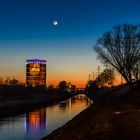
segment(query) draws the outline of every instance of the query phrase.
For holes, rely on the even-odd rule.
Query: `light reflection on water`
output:
[[[60,104],[50,106],[45,108],[38,109],[34,111],[24,114],[19,116],[0,119],[0,140],[38,140],[42,137],[48,134],[54,130],[55,129],[61,126],[80,112],[86,108],[91,104],[91,101],[85,96],[81,94],[77,96],[76,96],[65,101],[58,103]]]

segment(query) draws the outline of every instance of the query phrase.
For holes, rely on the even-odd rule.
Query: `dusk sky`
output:
[[[47,60],[47,83],[56,85],[60,80],[65,80],[74,84],[78,86],[84,86],[87,82],[89,73],[93,71],[97,72],[97,66],[102,64],[96,59],[96,55],[92,48],[95,43],[96,39],[103,33],[112,29],[114,25],[127,23],[130,24],[140,24],[140,0],[1,0],[0,3],[0,76],[4,78],[7,76],[14,77],[19,80],[25,82],[25,65],[26,59],[34,58],[45,59]],[[54,20],[58,20],[58,25],[56,26],[52,24]]]

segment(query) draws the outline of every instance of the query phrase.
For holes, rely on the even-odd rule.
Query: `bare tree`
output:
[[[102,35],[97,41],[93,48],[97,52],[98,56],[98,58],[102,61],[100,62],[106,63],[106,62],[110,64],[112,66],[123,76],[126,81],[130,86],[131,88],[134,75],[133,71],[136,66],[136,65],[138,62],[138,58],[140,54],[140,26],[136,25],[132,25],[124,24],[125,25],[120,25],[116,26],[112,32],[107,32]]]
[[[9,85],[10,83],[10,77],[7,76],[4,82],[4,84]]]
[[[115,78],[115,74],[113,69],[105,69],[96,79],[96,84],[97,82],[98,86],[111,86],[112,85]]]
[[[133,73],[134,77],[137,81],[140,80],[140,54],[139,57],[136,59],[138,59],[137,63],[136,63],[134,68],[133,69]]]
[[[0,77],[0,84],[3,84],[3,79],[4,78]]]

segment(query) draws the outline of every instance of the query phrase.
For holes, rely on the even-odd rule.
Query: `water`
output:
[[[87,97],[82,94],[79,95],[74,97],[55,105],[52,105],[48,107],[34,110],[34,111],[20,115],[13,117],[6,118],[2,119],[0,119],[0,140],[38,140],[42,137],[49,134],[51,132],[57,128],[61,126],[71,119],[80,112],[86,108],[91,104],[91,102]]]

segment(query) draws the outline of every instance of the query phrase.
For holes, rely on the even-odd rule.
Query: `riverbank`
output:
[[[10,86],[2,85],[4,86],[0,86],[0,118],[7,117],[14,115],[20,114],[26,112],[33,110],[33,109],[49,105],[54,104],[67,99],[75,95],[76,94],[71,94],[67,92],[63,92],[58,90],[48,90],[44,87],[33,87],[15,86]]]
[[[41,139],[44,140],[87,140],[91,139],[98,140],[120,140],[124,139],[133,140],[139,140],[140,138],[139,131],[140,133],[140,86],[138,85],[132,90],[128,90],[128,88],[124,87],[117,90],[117,89],[111,91],[97,98],[91,106],[79,114],[70,121],[63,126],[56,130],[51,133],[51,134],[44,138]],[[126,92],[126,94],[123,93]]]

